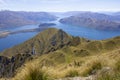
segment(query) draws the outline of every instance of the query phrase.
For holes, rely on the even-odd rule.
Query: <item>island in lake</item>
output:
[[[57,24],[53,23],[42,23],[38,26],[41,27],[46,27],[55,26]]]

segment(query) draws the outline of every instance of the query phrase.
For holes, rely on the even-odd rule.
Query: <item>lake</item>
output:
[[[69,34],[73,35],[74,36],[78,36],[93,40],[101,40],[111,38],[116,36],[120,36],[120,31],[103,31],[90,28],[86,27],[82,27],[81,25],[81,27],[69,25],[62,24],[57,21],[55,21],[53,22],[57,24],[57,25],[53,27],[60,29],[61,29],[68,33]],[[28,40],[33,37],[37,34],[39,33],[37,32],[29,32],[27,33],[20,33],[7,36],[9,37],[1,38],[0,41],[0,51],[2,51],[6,49],[19,44],[24,42],[24,41]],[[30,29],[38,28],[38,25],[25,25],[27,26],[16,27],[10,28],[0,29],[1,31],[6,30],[13,31],[17,31],[21,30]]]

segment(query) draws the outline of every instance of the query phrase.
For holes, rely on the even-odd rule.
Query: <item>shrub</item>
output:
[[[34,64],[30,63],[28,64],[19,72],[18,73],[13,80],[50,80],[50,77],[47,73],[47,71],[40,69],[39,64]]]
[[[89,55],[89,52],[86,50],[83,49],[79,50],[75,50],[74,52],[76,57],[77,56],[80,57],[78,56],[84,57]]]
[[[120,72],[120,60],[118,60],[115,65],[115,70]]]
[[[77,70],[69,70],[67,73],[66,77],[72,77],[79,76],[79,74]]]
[[[25,75],[24,80],[48,80],[48,76],[44,71],[37,69],[32,69],[34,70],[30,70],[28,74],[26,74],[26,77]]]

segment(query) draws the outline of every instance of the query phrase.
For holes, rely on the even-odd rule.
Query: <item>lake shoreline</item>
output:
[[[39,32],[49,27],[44,27],[46,28],[39,28],[29,29],[16,31],[4,31],[0,33],[0,39],[3,38],[4,38],[10,35],[22,33],[33,32]]]

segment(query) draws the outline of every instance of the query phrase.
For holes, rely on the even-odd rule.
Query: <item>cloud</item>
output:
[[[115,10],[117,11],[120,6],[119,7],[120,0],[99,0],[101,1],[95,0],[0,0],[0,9],[14,10],[19,11],[17,10],[23,11],[27,11],[25,10],[30,11],[75,11],[73,10],[80,11],[96,11]]]
[[[77,0],[40,0],[39,2],[69,2],[69,1],[77,1]],[[30,1],[30,0],[24,0],[24,1]],[[31,1],[32,1],[32,0]],[[37,0],[36,0],[37,1]]]
[[[0,6],[5,6],[6,4],[5,0],[0,0]]]
[[[0,4],[4,4],[4,1],[2,0],[0,0]]]

